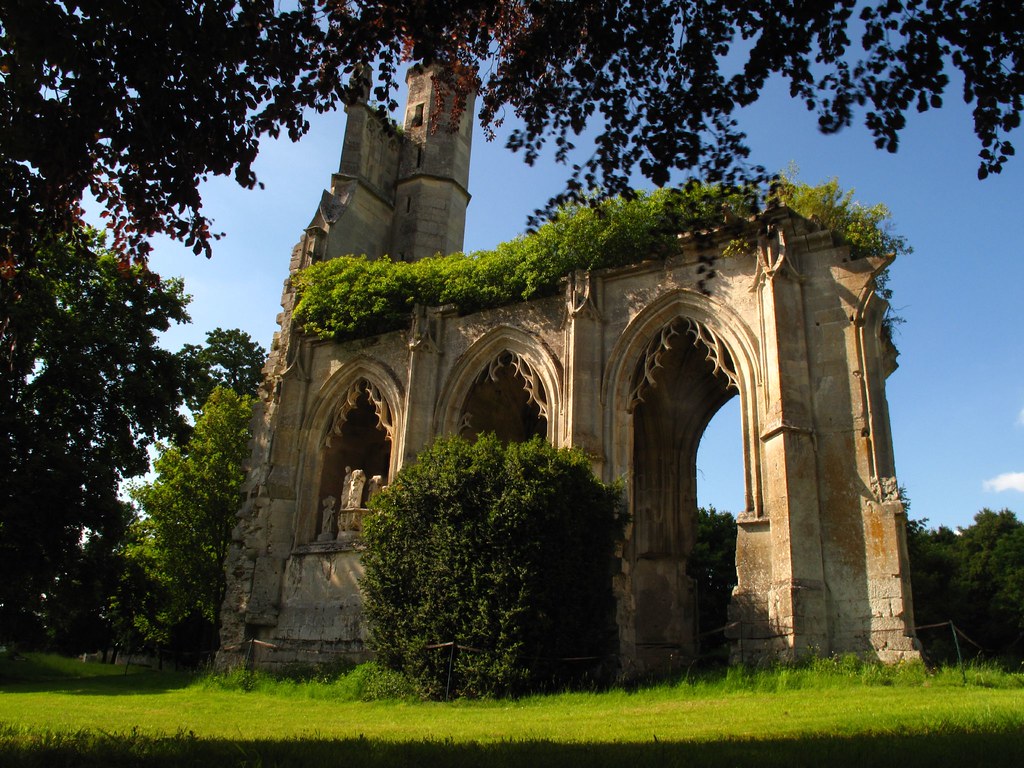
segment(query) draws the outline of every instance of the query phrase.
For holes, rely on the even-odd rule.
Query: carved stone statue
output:
[[[343,489],[342,504],[341,509],[354,509],[361,508],[362,497],[366,479],[365,472],[361,469],[353,469],[346,467],[346,474]]]
[[[329,495],[322,500],[322,518],[321,531],[318,537],[318,541],[329,541],[335,538],[333,530],[336,513],[335,505],[337,500],[333,495]]]
[[[367,503],[385,487],[382,476],[378,474],[370,478],[367,488]]]

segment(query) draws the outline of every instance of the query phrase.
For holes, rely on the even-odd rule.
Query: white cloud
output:
[[[983,490],[990,491],[1000,492],[1008,490],[1014,490],[1024,493],[1024,472],[1012,472],[1002,474],[983,482]]]
[[[1017,418],[1017,424],[1020,426],[1024,426],[1024,408],[1022,408]]]

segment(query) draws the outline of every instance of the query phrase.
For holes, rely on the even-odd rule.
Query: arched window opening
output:
[[[715,413],[705,430],[699,445],[697,459],[698,505],[703,508],[714,507],[720,511],[728,511],[735,515],[747,508],[745,497],[745,481],[742,462],[742,427],[739,398],[731,398]]]
[[[499,439],[510,442],[521,442],[536,436],[546,437],[548,430],[548,407],[547,396],[540,378],[525,359],[517,353],[506,350],[499,354],[476,378],[467,396],[460,416],[458,434],[471,440],[486,432],[494,432]]]
[[[319,507],[314,539],[319,542],[345,541],[358,536],[367,501],[387,483],[391,460],[392,412],[386,400],[377,388],[365,380],[359,380],[348,392],[336,412],[323,442],[321,468],[317,497]]]
[[[696,593],[699,651],[702,657],[710,655],[727,662],[729,644],[725,632],[720,630],[729,624],[728,606],[737,581],[736,552],[737,516],[746,509],[741,417],[739,398],[734,397],[724,404],[714,415],[705,429],[698,448],[697,461],[698,532],[694,550],[688,560],[688,573],[694,580]]]
[[[694,659],[700,651],[699,633],[718,628],[701,626],[699,606],[702,585],[694,572],[704,554],[703,547],[697,548],[699,531],[697,461],[698,446],[710,420],[738,392],[738,379],[731,355],[714,332],[693,320],[680,318],[662,329],[641,355],[634,372],[629,408],[632,412],[633,434],[632,489],[633,535],[629,552],[636,612],[635,619],[637,654],[654,668],[672,660]]]

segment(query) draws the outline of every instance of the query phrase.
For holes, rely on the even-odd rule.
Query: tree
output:
[[[185,345],[181,351],[188,367],[195,391],[189,396],[188,405],[194,411],[199,411],[217,386],[228,388],[241,395],[255,396],[258,387],[262,380],[262,368],[266,359],[266,352],[248,333],[240,329],[225,329],[217,328],[206,334],[206,345]]]
[[[728,623],[727,611],[737,579],[736,560],[737,526],[735,518],[731,513],[718,511],[714,506],[698,508],[697,535],[694,547],[688,559],[687,570],[690,577],[694,579],[697,599],[698,629],[702,654],[727,650],[727,641],[724,633],[717,632]]]
[[[677,170],[711,182],[760,175],[750,166],[738,112],[758,99],[773,75],[788,81],[791,95],[817,114],[821,131],[835,132],[862,118],[880,148],[895,151],[909,111],[939,108],[955,72],[963,79],[962,99],[973,106],[974,129],[981,143],[979,177],[999,171],[1014,150],[1008,136],[1019,126],[1024,86],[1024,14],[1015,4],[988,0],[841,0],[829,3],[675,0],[460,0],[453,2],[387,0],[365,3],[305,0],[283,8],[270,0],[181,0],[120,3],[8,0],[0,13],[0,255],[7,275],[28,263],[39,232],[75,233],[84,189],[106,206],[116,248],[144,256],[149,235],[161,231],[209,254],[213,237],[196,184],[209,175],[232,175],[245,187],[258,183],[251,167],[262,137],[286,131],[293,139],[307,131],[305,109],[324,111],[363,94],[371,64],[377,72],[373,94],[384,110],[393,109],[403,61],[445,63],[454,112],[463,110],[470,89],[479,91],[480,121],[493,134],[510,114],[519,121],[507,141],[530,164],[552,143],[556,161],[570,163],[581,133],[595,130],[594,149],[574,165],[567,192],[574,197],[599,186],[611,194],[628,192],[635,169],[660,186]]]
[[[976,635],[974,639],[988,649],[1003,650],[1020,641],[1024,632],[1024,530],[1024,525],[1008,508],[997,512],[984,509],[975,515],[973,524],[961,530],[958,543],[959,573],[967,595],[970,609],[970,629],[964,629]],[[1017,650],[1018,655],[1024,654],[1024,646]]]
[[[69,561],[43,602],[40,618],[45,632],[46,648],[71,656],[99,650],[105,653],[118,643],[118,616],[110,607],[110,597],[124,580],[123,546],[130,524],[134,517],[131,505],[122,500],[120,519],[112,521],[103,534],[90,531],[84,535],[79,551]]]
[[[926,527],[927,521],[908,520],[907,537],[915,624],[919,627],[932,627],[917,634],[923,645],[926,660],[933,663],[956,661],[957,655],[952,635],[947,629],[934,626],[952,620],[970,634],[967,598],[959,572],[958,537],[956,532],[945,526],[932,530]]]
[[[158,436],[172,437],[188,428],[177,410],[183,400],[187,384],[180,358],[156,345],[156,335],[174,322],[185,322],[187,300],[180,280],[164,280],[142,267],[129,267],[102,248],[99,236],[90,230],[79,237],[89,250],[76,249],[61,239],[39,244],[36,265],[20,274],[18,294],[0,293],[6,329],[18,339],[0,370],[0,547],[0,622],[4,635],[27,639],[37,632],[44,602],[83,554],[83,545],[95,537],[117,536],[125,518],[118,493],[121,482],[148,469],[147,447]]]
[[[448,688],[460,695],[509,695],[578,678],[613,650],[614,637],[611,563],[615,538],[621,535],[621,521],[617,520],[618,490],[595,479],[587,457],[579,451],[557,450],[538,438],[525,443],[504,444],[490,434],[472,444],[458,438],[438,440],[418,457],[417,463],[403,469],[387,489],[374,498],[364,529],[367,549],[363,557],[365,576],[361,583],[373,646],[379,661],[412,677],[428,695],[443,695]]]
[[[190,651],[211,651],[215,642],[217,623],[225,588],[224,560],[239,505],[244,474],[243,463],[248,457],[253,398],[224,387],[216,387],[202,407],[189,440],[181,446],[162,446],[155,464],[156,479],[131,489],[131,497],[139,504],[144,515],[134,523],[127,556],[130,563],[127,575],[137,585],[138,570],[147,576],[152,597],[140,600],[138,595],[129,596],[137,608],[135,626],[147,641],[163,644],[173,640],[175,631],[184,629],[192,636],[186,639]],[[122,612],[132,608],[123,604],[127,596],[121,592]]]
[[[972,525],[953,531],[945,526],[931,531],[925,527],[925,520],[908,524],[908,542],[916,624],[926,626],[951,621],[986,653],[1019,659],[1024,657],[1024,572],[1024,524],[1009,510],[995,511],[984,509],[975,516]],[[925,649],[934,660],[950,660],[956,657],[951,634],[932,629],[921,634]],[[965,652],[976,653],[980,650],[961,640]]]

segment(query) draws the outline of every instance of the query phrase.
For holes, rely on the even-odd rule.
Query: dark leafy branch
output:
[[[150,235],[163,232],[208,255],[216,235],[202,209],[199,182],[211,175],[232,175],[243,187],[258,184],[252,167],[262,136],[300,136],[308,129],[307,110],[329,110],[371,87],[373,98],[393,109],[405,61],[446,63],[445,81],[456,93],[453,109],[464,109],[469,90],[479,91],[479,120],[493,134],[510,116],[516,119],[507,144],[533,163],[552,145],[555,159],[572,165],[565,192],[551,207],[599,188],[610,194],[626,193],[636,171],[661,186],[676,172],[714,182],[750,181],[761,173],[750,161],[738,111],[757,100],[771,77],[782,77],[830,133],[862,118],[879,147],[895,152],[908,112],[940,108],[956,70],[980,140],[979,177],[999,171],[1014,151],[1009,136],[1019,127],[1024,79],[1024,12],[1018,4],[986,0],[888,0],[797,3],[750,0],[568,0],[363,0],[300,0],[292,5],[265,0],[152,0],[120,1],[6,0],[0,8],[0,260],[6,280],[25,264],[39,232],[74,233],[85,191],[104,204],[115,249],[144,257]],[[589,154],[578,147],[584,133],[594,141]],[[371,65],[377,74],[370,84],[363,80]]]

